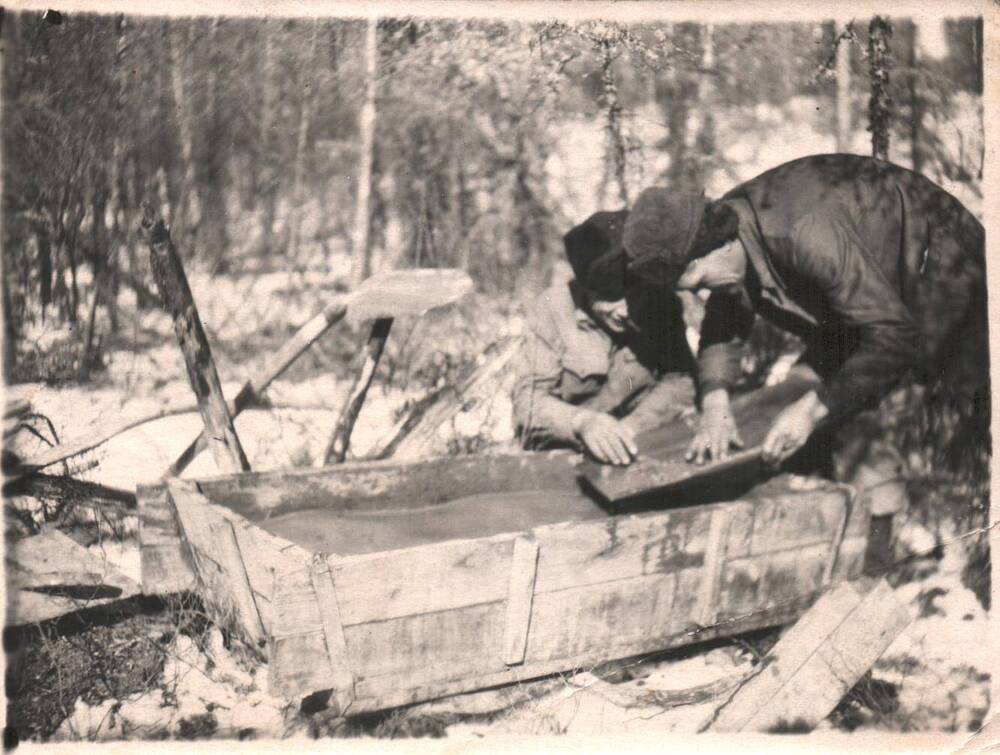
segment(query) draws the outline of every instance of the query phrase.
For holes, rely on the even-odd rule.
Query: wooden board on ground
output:
[[[684,457],[695,432],[683,418],[639,436],[637,440],[641,455],[631,466],[619,467],[590,462],[581,467],[580,474],[588,488],[609,504],[621,505],[639,498],[663,494],[678,485],[690,490],[697,484],[703,493],[713,485],[724,484],[736,476],[749,476],[760,462],[760,446],[771,424],[781,410],[820,384],[817,377],[805,370],[795,371],[783,382],[733,398],[732,406],[736,421],[747,450],[735,452],[726,460],[709,462],[700,466],[686,462]]]
[[[509,683],[783,623],[795,618],[829,584],[859,575],[866,538],[866,517],[848,488],[816,480],[807,490],[785,475],[722,503],[616,516],[594,505],[576,486],[578,456],[562,453],[480,457],[446,457],[409,464],[386,462],[351,463],[325,469],[224,476],[191,484],[179,507],[162,485],[138,490],[142,533],[163,534],[165,507],[177,518],[204,598],[218,620],[252,641],[266,635],[272,692],[290,697],[334,689],[333,699],[353,713],[386,708]],[[163,538],[142,552],[156,555],[165,566]],[[160,527],[146,530],[147,501]],[[210,535],[231,532],[229,540]]]
[[[761,662],[760,671],[747,681],[717,712],[706,729],[719,732],[753,731],[766,732],[789,727],[811,729],[823,720],[912,620],[910,610],[900,602],[887,582],[883,579],[873,586],[865,581],[842,584],[821,597],[781,639]]]
[[[62,533],[55,531],[21,539],[7,545],[5,557],[8,596],[6,624],[10,626],[25,625],[47,620],[80,610],[103,605],[139,594],[141,588],[134,581],[121,574],[115,566],[93,554]]]

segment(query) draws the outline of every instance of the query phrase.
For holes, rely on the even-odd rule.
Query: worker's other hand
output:
[[[608,414],[582,408],[577,414],[574,423],[574,432],[589,452],[601,462],[619,465],[627,465],[636,457],[637,449],[634,434],[628,425]]]
[[[771,466],[776,466],[802,448],[819,423],[828,413],[827,407],[820,401],[815,391],[811,391],[783,410],[773,423],[762,445],[762,459]]]
[[[699,418],[696,432],[684,458],[688,461],[700,465],[710,460],[722,460],[728,458],[731,447],[743,448],[743,443],[731,411],[728,393],[724,388],[707,392],[702,401],[702,412]]]

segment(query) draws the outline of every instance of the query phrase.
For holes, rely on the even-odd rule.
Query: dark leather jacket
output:
[[[699,350],[701,391],[732,386],[739,375],[740,353],[756,312],[806,339],[849,341],[844,357],[825,379],[819,396],[833,417],[848,415],[882,399],[909,370],[925,382],[940,376],[940,367],[956,353],[956,339],[975,339],[984,361],[976,372],[987,380],[984,229],[977,219],[955,198],[923,176],[892,164],[863,156],[836,154],[805,157],[779,166],[739,186],[722,197],[739,215],[739,237],[749,257],[749,271],[744,289],[734,293],[714,292],[707,303]]]

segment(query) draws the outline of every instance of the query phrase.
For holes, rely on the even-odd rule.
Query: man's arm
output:
[[[571,442],[576,440],[574,424],[578,409],[554,395],[561,372],[559,357],[554,345],[531,329],[518,358],[515,383],[512,398],[514,423],[525,443],[535,439],[550,439]]]
[[[709,459],[723,459],[727,457],[731,446],[741,448],[743,444],[730,407],[729,392],[740,377],[740,366],[744,345],[753,325],[755,314],[744,289],[737,291],[714,291],[707,302],[699,342],[699,357],[698,364],[700,415],[696,432],[686,454],[686,460],[699,464]]]
[[[751,332],[755,314],[745,291],[741,289],[737,291],[714,291],[707,301],[699,339],[698,372],[699,392],[702,396],[719,389],[730,391],[739,379],[741,372],[740,366],[745,343]]]
[[[856,328],[859,336],[856,348],[833,375],[826,380],[816,395],[825,408],[828,421],[845,417],[883,398],[907,371],[919,362],[921,351],[919,331],[896,287],[887,278],[846,224],[827,217],[810,216],[798,224],[790,252],[790,265],[826,296],[829,310],[846,325]]]
[[[676,373],[672,373],[663,376],[640,398],[633,409],[622,421],[637,435],[673,420],[685,410],[694,405],[695,399],[694,382],[690,376]]]

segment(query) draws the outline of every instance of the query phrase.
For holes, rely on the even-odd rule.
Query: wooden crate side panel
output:
[[[673,628],[684,621],[684,617],[676,616],[672,610],[677,578],[675,574],[659,574],[540,594],[535,597],[531,627],[528,634],[525,663],[530,664],[577,656],[597,649],[628,645],[652,637],[660,637],[670,634]]]
[[[345,626],[449,610],[506,599],[515,536],[455,541],[394,551],[342,558],[331,555],[328,560],[337,588],[341,615]]]
[[[532,533],[539,545],[539,552],[536,583],[536,594],[544,593],[657,573],[667,573],[702,564],[705,541],[701,534],[707,531],[713,507],[682,509],[665,513],[628,516],[536,528]]]
[[[790,601],[815,595],[823,586],[823,580],[830,549],[829,542],[789,550],[730,560],[723,567],[716,620],[726,620]]]
[[[364,679],[386,675],[395,677],[398,684],[408,686],[419,684],[422,679],[457,679],[466,676],[479,676],[507,668],[502,660],[505,602],[499,601],[447,611],[344,627],[344,635],[351,667],[356,670],[359,685]]]
[[[866,536],[845,538],[841,544],[832,575],[832,583],[856,580],[862,575],[863,563],[868,541]]]
[[[419,675],[409,676],[405,685],[397,674],[374,676],[358,680],[355,689],[357,697],[350,712],[355,713],[385,709],[470,691],[529,680],[559,672],[590,667],[602,662],[670,649],[699,641],[704,641],[786,623],[795,619],[807,606],[803,604],[764,611],[741,620],[707,628],[695,636],[683,633],[666,637],[660,636],[643,638],[628,644],[614,644],[574,656],[539,662],[531,662],[491,672],[474,672],[468,675],[457,674],[444,667],[426,666]]]
[[[345,685],[345,674],[352,670],[341,667],[333,668],[323,612],[315,590],[314,569],[309,565],[274,575],[272,618],[268,644],[270,683],[272,691],[289,697]]]
[[[284,573],[309,560],[307,552],[250,524],[246,520],[223,507],[210,503],[192,482],[176,480],[169,484],[170,496],[176,510],[183,541],[203,583],[199,592],[208,605],[214,609],[220,622],[235,621],[253,645],[260,646],[270,631],[273,618],[272,592],[276,573]]]
[[[786,550],[793,548],[831,542],[842,527],[845,508],[849,503],[846,494],[839,490],[817,490],[781,494],[761,500],[755,508],[750,548],[750,554],[754,555]]]

